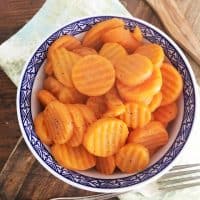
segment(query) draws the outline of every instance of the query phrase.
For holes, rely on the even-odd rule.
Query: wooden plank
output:
[[[8,0],[4,1],[0,1],[0,34],[0,43],[7,39],[14,33],[22,27],[37,11],[42,5],[43,4],[45,0],[19,0]]]
[[[0,170],[1,170],[6,161],[8,157],[15,145],[21,134],[19,130],[19,128],[16,115],[16,105],[15,101],[16,93],[16,88],[14,85],[4,73],[0,70]]]
[[[176,0],[178,5],[188,21],[192,26],[192,28],[198,39],[200,40],[200,4],[198,0],[183,0],[185,1],[180,0]],[[200,83],[200,68],[188,55],[187,57],[191,65],[195,75],[198,82],[199,85]],[[185,51],[186,55],[188,54]]]
[[[20,190],[23,183],[26,177],[30,170],[33,163],[34,163],[35,159],[32,155],[27,149],[25,144],[22,137],[21,139],[20,137],[17,144],[10,155],[0,175],[0,194],[5,196],[6,196],[6,199],[15,199],[16,195]],[[24,159],[25,161],[26,164],[24,164]]]
[[[146,0],[149,4],[154,10],[162,21],[169,34],[172,35],[173,39],[184,49],[185,49],[190,56],[195,60],[198,65],[200,65],[200,52],[199,50],[200,42],[197,38],[192,29],[191,26],[186,19],[179,8],[174,0],[164,1],[166,0]]]
[[[0,69],[0,170],[1,170],[13,148],[16,144],[17,141],[21,135],[18,124],[17,120],[16,107],[16,87],[4,73]],[[30,0],[25,1],[23,0],[9,0],[5,1],[0,1],[0,43],[7,39],[7,38],[13,34],[25,24],[36,12],[41,6],[44,2],[44,0],[38,0],[34,1]]]
[[[0,196],[3,199],[46,199],[54,197],[63,196],[82,196],[92,194],[89,192],[78,190],[60,181],[54,177],[43,168],[33,157],[25,145],[24,141],[19,141],[18,145],[13,151],[2,171],[0,177]],[[125,2],[129,11],[135,16],[144,19],[149,22],[163,29],[163,27],[158,19],[151,9],[144,1],[140,0],[126,0]],[[177,0],[178,4],[184,12],[188,19],[191,24],[195,24],[194,30],[196,35],[200,36],[200,20],[196,20],[199,16],[200,5],[198,4],[197,0],[193,1],[189,0],[184,0],[184,4],[182,0]],[[195,63],[191,62],[194,70],[199,78],[200,76],[200,69]],[[22,5],[25,0],[18,0],[18,5]],[[11,98],[10,103],[14,102],[13,96]],[[189,7],[193,8],[192,13]],[[15,117],[14,123],[12,123],[16,125]],[[1,126],[0,129],[0,137],[1,135]],[[4,91],[5,87],[1,90]],[[1,112],[1,106],[0,109]]]
[[[0,177],[0,196],[4,199],[10,200],[15,199],[48,199],[53,197],[72,196],[84,196],[93,194],[95,193],[88,192],[83,190],[79,190],[57,179],[52,175],[44,168],[38,163],[28,149],[22,137],[18,142],[1,172]]]
[[[34,199],[39,199],[37,198],[43,199],[47,199],[55,197],[60,197],[67,196],[71,197],[72,196],[84,196],[93,194],[95,193],[88,192],[84,190],[80,190],[69,185],[64,183],[61,181],[57,179],[43,168],[38,162],[35,162],[32,167],[22,186],[20,191],[17,196],[16,199],[27,199],[30,195],[31,193],[31,198]],[[48,184],[48,187],[45,186]]]

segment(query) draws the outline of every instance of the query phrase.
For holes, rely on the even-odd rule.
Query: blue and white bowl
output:
[[[183,93],[179,100],[178,105],[179,109],[178,116],[171,126],[169,131],[170,135],[169,143],[154,155],[148,168],[141,172],[134,174],[124,174],[117,172],[113,175],[107,176],[100,174],[94,170],[84,171],[74,171],[68,170],[60,166],[53,158],[47,146],[43,145],[35,133],[34,129],[33,120],[41,108],[37,99],[36,96],[37,91],[42,88],[42,84],[44,79],[44,73],[43,66],[45,62],[48,47],[55,40],[61,36],[67,34],[73,35],[80,38],[83,36],[84,32],[89,30],[94,24],[117,16],[98,16],[83,19],[73,22],[63,27],[55,32],[42,43],[32,56],[25,66],[23,71],[18,89],[17,100],[17,107],[18,119],[22,134],[26,143],[30,150],[43,167],[59,179],[73,186],[83,189],[98,192],[125,192],[150,182],[158,178],[166,172],[172,166],[174,161],[180,154],[188,140],[195,123],[196,117],[197,91],[196,82],[190,65],[180,48],[164,33],[157,28],[146,22],[136,18],[122,18],[125,22],[128,28],[133,29],[136,25],[140,27],[143,33],[145,38],[151,42],[156,43],[162,46],[167,57],[180,73],[182,75],[184,83]]]

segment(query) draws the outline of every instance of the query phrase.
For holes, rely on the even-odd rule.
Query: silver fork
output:
[[[158,187],[158,191],[170,191],[182,189],[191,187],[200,186],[200,176],[199,172],[200,173],[200,163],[196,164],[180,165],[174,167],[166,174],[161,177],[157,182]],[[87,196],[81,197],[65,197],[53,198],[49,200],[105,200],[113,197],[117,197],[117,196],[125,193],[112,193],[106,194],[102,193],[100,194]]]

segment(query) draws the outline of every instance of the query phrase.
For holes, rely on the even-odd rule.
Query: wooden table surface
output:
[[[21,136],[17,121],[15,101],[16,95],[16,87],[0,69],[0,168],[1,172],[0,179],[0,199],[46,199],[58,196],[73,196],[90,194],[91,193],[79,190],[67,185],[55,178],[42,167],[39,164],[33,157],[22,140],[18,140]],[[4,1],[0,0],[0,44],[7,39],[24,25],[44,3],[44,0],[8,0]],[[135,16],[150,22],[159,27],[165,31],[159,20],[150,7],[142,0],[125,0],[124,3],[129,11]],[[199,0],[175,0],[192,26],[194,31],[198,38],[200,38],[200,7]],[[190,62],[199,82],[200,82],[200,67],[198,66],[189,58]],[[28,165],[22,165],[25,160]]]

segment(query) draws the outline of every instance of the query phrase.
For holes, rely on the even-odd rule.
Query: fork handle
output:
[[[100,194],[88,196],[78,197],[64,197],[52,198],[49,200],[106,200],[117,196],[121,194],[125,194],[123,193],[102,193]]]
[[[165,27],[167,30],[180,46],[184,49],[185,49],[188,54],[193,58],[196,63],[200,65],[200,43],[199,41],[193,32],[191,27],[177,6],[177,5],[174,0],[146,0],[146,1],[153,9],[157,14]]]

